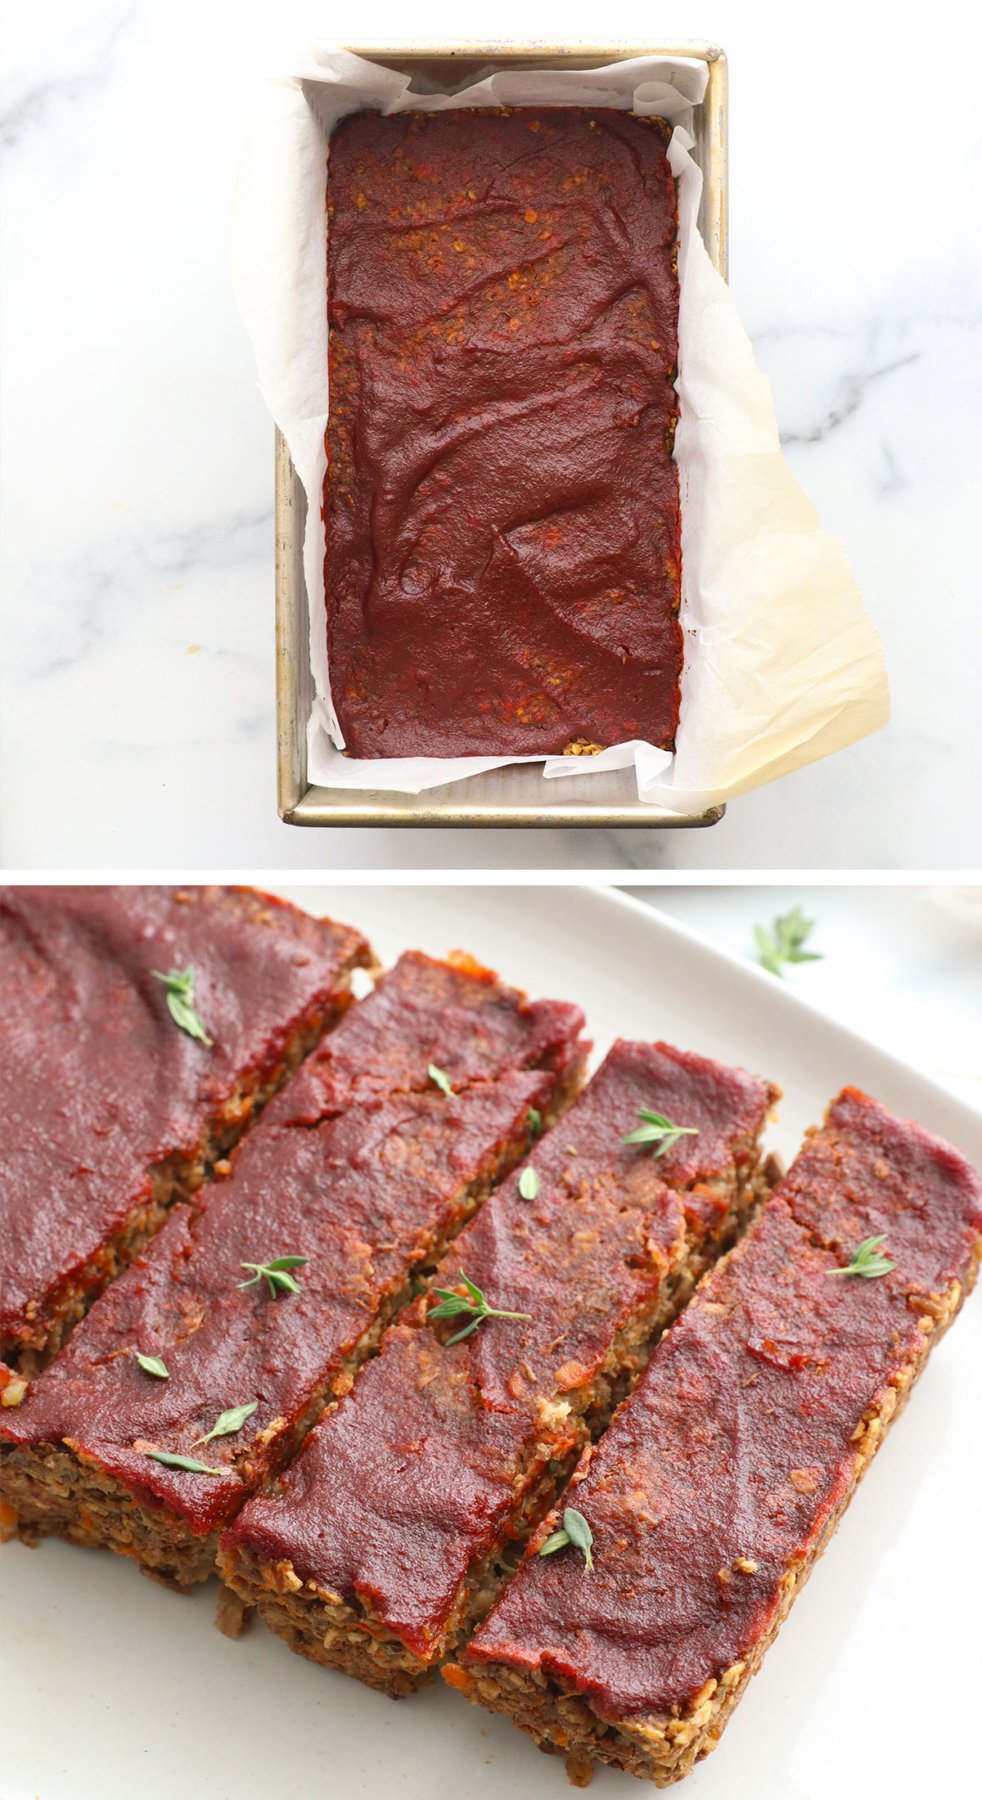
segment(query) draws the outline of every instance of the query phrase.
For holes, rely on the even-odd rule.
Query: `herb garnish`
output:
[[[830,1275],[839,1276],[855,1275],[870,1279],[882,1276],[895,1268],[897,1264],[888,1257],[877,1254],[887,1235],[883,1233],[864,1240],[857,1248],[849,1265],[829,1271]]]
[[[213,1042],[193,1005],[194,995],[195,971],[190,967],[183,971],[172,970],[165,974],[154,970],[153,976],[165,984],[167,1003],[171,1015],[176,1024],[191,1037],[200,1040],[205,1046],[211,1046]]]
[[[427,1072],[431,1081],[449,1098],[454,1097],[454,1090],[447,1074],[434,1063],[429,1063]]]
[[[579,1511],[571,1507],[566,1507],[563,1512],[561,1528],[551,1534],[540,1547],[538,1554],[544,1556],[550,1555],[569,1544],[580,1550],[584,1556],[586,1567],[592,1570],[594,1566],[592,1556],[593,1535],[588,1521]]]
[[[222,1411],[210,1431],[195,1441],[193,1447],[206,1443],[216,1438],[238,1432],[249,1417],[257,1410],[258,1400]]]
[[[759,963],[772,974],[783,978],[782,963],[794,964],[823,959],[822,953],[804,950],[803,946],[814,928],[814,922],[805,917],[800,907],[795,907],[785,915],[775,918],[770,928],[755,925],[754,931]]]
[[[294,1268],[306,1266],[309,1260],[303,1256],[283,1256],[266,1263],[241,1262],[240,1266],[256,1271],[249,1280],[237,1284],[240,1289],[253,1285],[265,1277],[268,1283],[270,1294],[274,1299],[283,1291],[297,1293],[301,1291],[298,1282],[288,1271]]]
[[[523,1199],[531,1201],[538,1196],[540,1189],[540,1180],[536,1171],[532,1166],[528,1166],[522,1170],[518,1185],[519,1193]]]
[[[218,1476],[225,1474],[224,1470],[206,1465],[194,1458],[162,1451],[149,1450],[144,1453],[150,1458],[157,1461],[165,1466],[189,1472]]]
[[[133,1354],[138,1364],[146,1373],[159,1379],[169,1379],[169,1372],[161,1358],[151,1356],[147,1356],[134,1349]]]
[[[527,1114],[529,1135],[534,1139],[539,1137],[543,1130],[543,1120],[541,1111],[533,1107],[529,1107]]]
[[[469,1298],[465,1298],[452,1290],[437,1288],[433,1290],[442,1297],[439,1305],[431,1309],[429,1318],[446,1318],[468,1313],[474,1315],[468,1325],[447,1340],[447,1347],[468,1337],[486,1318],[495,1317],[517,1320],[531,1318],[530,1314],[498,1309],[490,1306],[481,1290],[460,1270],[460,1279],[467,1290]]]
[[[674,1124],[662,1114],[646,1109],[639,1109],[638,1116],[644,1123],[621,1140],[624,1145],[658,1144],[653,1153],[653,1159],[658,1160],[669,1152],[683,1135],[699,1135],[698,1129]]]

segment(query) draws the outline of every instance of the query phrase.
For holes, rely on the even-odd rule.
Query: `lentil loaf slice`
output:
[[[5,1249],[0,1288],[0,1354],[26,1376],[51,1356],[93,1299],[152,1235],[177,1199],[187,1199],[237,1140],[263,1104],[347,1006],[352,969],[373,964],[371,949],[358,930],[311,917],[289,904],[248,888],[52,887],[0,889],[0,1221]],[[208,1042],[188,1034],[170,1013],[171,994],[158,976],[191,971],[192,1000]]]

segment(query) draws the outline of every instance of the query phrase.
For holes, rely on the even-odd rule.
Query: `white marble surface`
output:
[[[600,15],[581,0],[477,0],[465,22],[472,37],[719,36],[731,58],[732,282],[774,390],[793,468],[847,547],[886,645],[895,720],[873,740],[736,803],[712,832],[303,832],[281,825],[275,814],[272,628],[272,440],[228,282],[225,241],[229,190],[257,79],[310,34],[352,38],[452,37],[462,24],[449,0],[419,0],[413,11],[371,0],[354,9],[282,0],[4,0],[3,505],[5,560],[0,742],[0,858],[6,867],[572,867],[599,868],[966,867],[981,863],[977,499],[982,381],[978,177],[982,133],[964,81],[972,59],[967,10],[939,0],[911,42],[894,7],[828,2],[804,11],[746,0],[738,8],[656,10],[628,0]],[[870,97],[849,107],[861,71],[872,71]],[[772,183],[760,179],[761,157],[779,145]]]

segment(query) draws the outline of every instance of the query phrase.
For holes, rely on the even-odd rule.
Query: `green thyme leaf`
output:
[[[254,1272],[250,1279],[238,1284],[238,1288],[246,1288],[265,1278],[268,1284],[271,1297],[276,1298],[280,1292],[288,1292],[297,1293],[301,1292],[299,1284],[289,1271],[293,1269],[306,1266],[309,1260],[303,1256],[290,1255],[277,1258],[267,1263],[243,1262],[239,1265]]]
[[[433,1290],[443,1297],[439,1306],[431,1310],[431,1317],[450,1317],[460,1314],[473,1312],[475,1308],[470,1300],[452,1290],[446,1290],[440,1288]]]
[[[258,1400],[222,1411],[209,1432],[195,1441],[193,1448],[200,1444],[205,1444],[213,1439],[238,1432],[249,1417],[257,1410]]]
[[[171,970],[167,974],[152,970],[153,976],[165,985],[167,1003],[171,1016],[177,1025],[191,1037],[199,1040],[206,1046],[212,1046],[213,1040],[208,1035],[201,1019],[193,1007],[195,972],[191,967],[183,971]]]
[[[447,1340],[447,1347],[467,1339],[471,1334],[477,1330],[478,1326],[481,1322],[481,1316],[479,1315],[471,1320],[469,1324],[462,1329]]]
[[[467,1290],[466,1298],[455,1291],[439,1288],[432,1290],[441,1297],[440,1304],[430,1310],[429,1317],[433,1319],[454,1317],[464,1314],[472,1315],[470,1323],[459,1332],[447,1340],[447,1347],[465,1339],[486,1319],[493,1317],[521,1320],[531,1318],[530,1314],[498,1309],[489,1305],[481,1289],[460,1270],[460,1279]]]
[[[754,935],[759,963],[772,974],[783,978],[783,964],[794,964],[823,959],[823,954],[805,950],[804,945],[814,928],[814,922],[806,919],[800,907],[796,907],[787,914],[774,919],[770,928],[754,925]]]
[[[185,1471],[213,1476],[219,1476],[226,1472],[221,1469],[211,1467],[194,1458],[162,1451],[149,1450],[144,1454],[165,1466]]]
[[[449,1098],[454,1097],[454,1090],[448,1076],[443,1070],[433,1063],[429,1063],[427,1072],[431,1081]]]
[[[563,1510],[562,1527],[549,1536],[540,1547],[538,1554],[542,1556],[550,1555],[569,1545],[579,1549],[584,1557],[586,1567],[592,1570],[594,1565],[592,1556],[593,1536],[590,1526],[584,1515],[575,1508],[568,1507]]]
[[[870,1279],[882,1276],[895,1268],[897,1263],[888,1257],[877,1254],[887,1235],[883,1233],[864,1240],[856,1249],[849,1265],[828,1272],[832,1275],[837,1276],[855,1275]]]
[[[133,1355],[138,1364],[146,1373],[159,1379],[169,1379],[169,1372],[161,1359],[153,1356],[147,1356],[134,1349]]]
[[[543,1120],[541,1110],[529,1106],[527,1115],[529,1135],[534,1139],[538,1138],[543,1132]]]
[[[484,1295],[478,1286],[461,1270],[460,1273],[460,1279],[463,1283],[472,1302],[476,1303],[480,1308],[485,1304]]]
[[[658,1160],[669,1152],[683,1135],[699,1135],[698,1128],[676,1125],[661,1114],[647,1109],[639,1109],[638,1116],[644,1123],[621,1140],[624,1145],[642,1145],[655,1144],[659,1146],[653,1151],[653,1159]]]
[[[587,1568],[592,1569],[593,1565],[592,1555],[593,1535],[590,1525],[582,1513],[572,1507],[566,1507],[563,1514],[563,1528],[567,1533],[570,1543],[583,1554]]]
[[[531,1201],[538,1196],[540,1189],[540,1180],[536,1171],[532,1166],[528,1166],[522,1170],[518,1185],[519,1193],[523,1199]]]

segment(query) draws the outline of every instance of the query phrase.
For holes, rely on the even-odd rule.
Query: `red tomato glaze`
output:
[[[671,747],[677,728],[682,657],[678,475],[671,453],[677,405],[673,383],[677,352],[676,201],[662,124],[607,109],[525,108],[517,110],[354,115],[341,122],[331,139],[328,184],[329,234],[330,409],[325,507],[329,657],[333,698],[349,751],[361,757],[561,752],[574,742],[603,746],[636,737]]]

